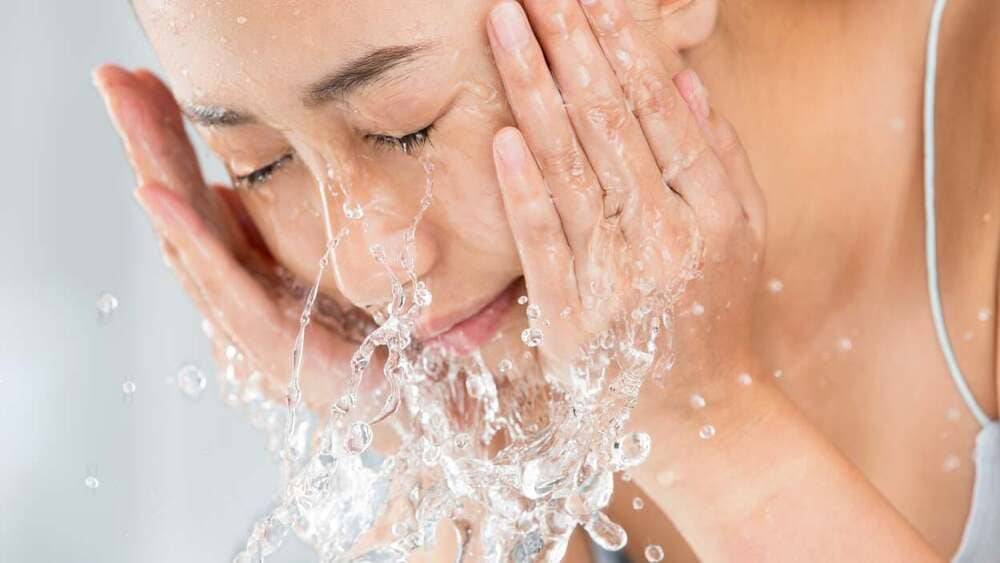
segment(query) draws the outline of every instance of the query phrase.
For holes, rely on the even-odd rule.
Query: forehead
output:
[[[455,30],[476,28],[473,10],[478,2],[458,0],[134,0],[136,10],[178,98],[186,101],[209,97],[214,101],[244,100],[247,92],[264,87],[303,85],[370,49],[389,45],[457,41]],[[463,18],[465,26],[456,26]]]

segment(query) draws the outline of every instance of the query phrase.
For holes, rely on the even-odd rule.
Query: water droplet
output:
[[[947,472],[951,472],[957,470],[961,465],[961,461],[959,457],[954,454],[950,454],[945,458],[942,468]]]
[[[127,380],[122,383],[122,390],[125,395],[132,395],[136,390],[136,385],[132,380]]]
[[[664,551],[662,547],[658,545],[652,544],[647,546],[644,551],[644,554],[648,562],[653,563],[658,563],[662,561],[664,557]]]
[[[697,302],[696,302],[691,306],[691,311],[692,315],[697,316],[701,316],[705,313],[705,309],[703,305]]]
[[[628,434],[615,443],[614,448],[615,462],[624,467],[630,467],[638,465],[644,462],[647,458],[651,449],[651,439],[648,434],[641,432],[634,432]]]
[[[851,339],[847,337],[843,337],[839,339],[837,344],[839,349],[843,351],[851,351],[853,348],[853,343]]]
[[[207,384],[207,380],[200,368],[192,364],[185,364],[179,370],[176,377],[176,383],[179,389],[187,396],[193,398],[198,398],[205,389]]]
[[[584,526],[593,541],[605,550],[612,551],[617,551],[623,548],[626,544],[628,539],[625,530],[620,526],[612,521],[602,512],[596,512]]]
[[[247,23],[248,19],[244,16],[237,16],[236,21],[238,24],[242,25],[246,23]]]
[[[100,482],[98,478],[93,475],[89,475],[84,479],[84,483],[86,487],[92,490],[96,489],[100,486]]]
[[[229,361],[233,360],[237,356],[238,352],[237,348],[231,344],[226,346],[225,352],[225,356]]]
[[[949,421],[957,421],[960,417],[960,410],[955,407],[951,407],[946,411],[946,416]]]
[[[104,321],[108,321],[118,307],[119,305],[118,299],[110,293],[105,292],[100,294],[96,302],[96,307],[98,314],[99,320]]]
[[[353,455],[358,455],[366,451],[372,442],[373,436],[373,432],[371,426],[364,422],[355,422],[349,429],[347,438],[345,442],[345,448],[347,452]]]
[[[560,314],[560,318],[564,319],[568,319],[571,315],[572,313],[572,309],[571,307],[567,307],[562,310]]]
[[[977,319],[982,322],[986,322],[990,320],[992,316],[991,310],[987,308],[981,308],[977,313]]]
[[[543,342],[543,333],[538,328],[528,328],[523,331],[521,335],[522,340],[528,347],[537,347]]]
[[[470,375],[466,380],[466,390],[470,396],[477,399],[482,397],[485,393],[486,388],[482,378],[477,375]]]
[[[982,220],[984,223],[989,223],[992,219],[992,215],[989,213],[987,213],[983,215]]]
[[[334,413],[344,415],[350,412],[356,404],[356,395],[349,393],[339,398],[337,402],[333,406]]]
[[[706,440],[713,438],[716,434],[716,429],[713,425],[709,424],[701,427],[699,431],[699,438]]]
[[[689,403],[692,408],[697,409],[701,409],[705,407],[707,403],[703,396],[699,394],[692,394],[689,399]]]
[[[541,312],[539,306],[535,304],[532,304],[527,307],[526,313],[528,318],[534,320],[540,318]]]
[[[211,338],[214,336],[214,327],[210,321],[206,319],[202,319],[200,326],[202,331],[206,337]]]
[[[632,478],[631,474],[627,471],[623,471],[621,474],[621,480],[624,482],[631,482]]]
[[[498,371],[502,374],[506,374],[510,372],[513,368],[513,364],[512,364],[511,360],[505,358],[505,359],[500,360],[497,367]]]
[[[737,382],[741,385],[745,386],[749,386],[752,384],[753,380],[751,375],[747,373],[742,373],[737,376]]]
[[[522,295],[517,299],[518,304],[522,305],[526,305],[528,302],[528,297],[524,295]]]
[[[644,507],[644,503],[643,499],[639,497],[635,497],[633,500],[632,505],[633,509],[637,511],[642,510]]]
[[[462,432],[455,435],[454,440],[454,447],[459,450],[464,450],[471,446],[472,441],[471,436],[467,433]]]
[[[351,205],[350,202],[345,202],[342,207],[343,212],[346,218],[350,220],[361,220],[364,216],[364,211],[361,205],[357,204]]]
[[[430,305],[432,301],[432,294],[422,283],[415,289],[413,298],[415,305],[422,307],[426,307]]]
[[[783,377],[783,370],[779,369],[775,369],[772,375],[775,379],[779,379]]]
[[[783,283],[780,279],[772,278],[767,283],[767,287],[770,292],[774,294],[780,293],[784,289]]]

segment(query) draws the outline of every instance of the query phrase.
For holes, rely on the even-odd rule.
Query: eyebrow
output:
[[[308,107],[314,107],[335,99],[342,99],[357,90],[373,83],[384,76],[387,72],[400,65],[411,61],[420,53],[429,49],[430,45],[426,43],[420,44],[390,46],[374,50],[350,62],[343,67],[320,80],[307,88],[302,102]]]
[[[375,49],[362,56],[355,59],[306,88],[301,101],[307,108],[313,108],[331,101],[344,98],[352,93],[377,81],[391,70],[402,64],[410,62],[418,55],[432,47],[429,43],[391,46]],[[257,120],[250,114],[218,106],[189,104],[184,106],[184,112],[193,122],[205,126],[236,126],[253,122]]]

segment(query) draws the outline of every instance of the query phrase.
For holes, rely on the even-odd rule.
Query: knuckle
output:
[[[594,98],[585,105],[585,118],[590,124],[609,137],[616,137],[626,126],[632,116],[631,112],[620,99],[609,96],[602,96]]]
[[[599,36],[605,36],[612,37],[620,35],[630,25],[630,20],[621,6],[616,3],[616,5],[604,8],[597,13],[591,15],[591,19],[594,25],[595,30]]]
[[[537,158],[544,176],[560,180],[564,180],[571,177],[578,177],[583,175],[584,169],[583,155],[575,143],[560,140],[548,144],[537,151]]]

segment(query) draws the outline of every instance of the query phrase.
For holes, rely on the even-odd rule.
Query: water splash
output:
[[[591,338],[563,374],[544,373],[538,363],[504,358],[491,368],[477,351],[460,357],[437,345],[425,345],[412,338],[417,320],[434,299],[428,287],[416,274],[416,231],[433,198],[434,166],[430,159],[421,160],[427,182],[419,210],[405,234],[403,250],[393,257],[379,244],[369,250],[385,269],[392,294],[375,316],[377,323],[356,334],[359,343],[345,374],[346,390],[324,416],[302,408],[301,372],[307,348],[306,331],[316,307],[320,284],[350,227],[335,232],[326,195],[335,181],[348,202],[347,182],[332,176],[318,183],[327,240],[314,283],[306,297],[291,360],[291,371],[284,405],[269,400],[259,386],[260,374],[240,381],[230,369],[223,376],[224,395],[229,403],[246,410],[255,426],[269,433],[269,450],[283,461],[283,480],[272,510],[256,522],[235,562],[263,561],[292,533],[316,550],[321,561],[403,561],[410,554],[433,544],[439,523],[450,522],[459,535],[457,561],[558,561],[564,556],[572,530],[582,525],[595,543],[608,550],[621,549],[628,540],[625,530],[604,513],[614,489],[613,474],[646,462],[652,444],[647,434],[624,431],[647,374],[668,371],[672,363],[673,306],[688,280],[694,278],[698,241],[680,261],[684,266],[676,282],[666,289],[638,288],[639,299],[626,312],[611,319],[611,328]],[[372,377],[377,383],[376,404],[362,403],[362,383]],[[531,351],[544,342],[541,329],[528,328],[521,337]],[[593,307],[613,292],[612,286],[595,284]],[[535,322],[544,313],[533,304],[525,312]],[[702,438],[714,437],[714,426],[701,428]]]

